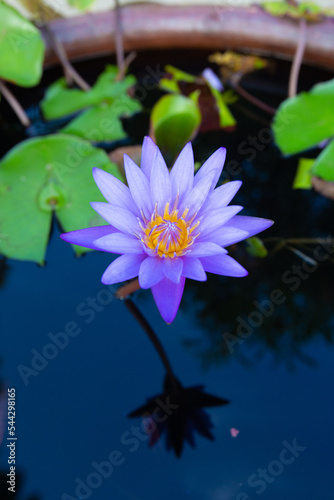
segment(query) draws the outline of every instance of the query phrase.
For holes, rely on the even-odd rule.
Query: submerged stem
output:
[[[4,81],[0,79],[0,92],[4,97],[7,101],[17,116],[23,126],[28,127],[29,127],[31,123],[29,118],[28,116],[21,105],[16,98],[11,92],[6,85]]]
[[[294,56],[292,65],[289,79],[288,96],[289,98],[294,97],[297,93],[298,78],[302,62],[306,44],[306,25],[307,27],[306,19],[302,17],[300,20],[299,31],[299,35],[296,52]]]
[[[90,86],[79,74],[72,65],[68,59],[64,48],[62,44],[58,41],[56,37],[48,25],[49,24],[45,24],[45,30],[48,35],[53,48],[59,59],[63,67],[67,85],[71,85],[74,81],[82,90],[86,91],[90,90]]]
[[[250,94],[242,87],[240,85],[238,82],[234,82],[233,79],[230,79],[229,83],[232,88],[240,95],[257,107],[272,115],[275,115],[276,111],[276,109],[268,105]]]
[[[169,376],[171,376],[174,380],[175,376],[165,351],[160,341],[151,326],[136,305],[130,298],[124,300],[126,306],[131,313],[145,331],[157,352]]]

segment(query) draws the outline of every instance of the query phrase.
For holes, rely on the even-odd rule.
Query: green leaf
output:
[[[31,22],[25,19],[15,10],[3,2],[0,3],[0,77],[23,87],[29,87],[37,85],[41,78],[43,66],[44,52],[44,45],[40,33]]]
[[[157,144],[162,151],[167,157],[167,161],[170,162],[175,158],[187,142],[193,138],[199,128],[201,121],[201,114],[196,99],[198,99],[198,91],[192,96],[186,97],[182,95],[167,95],[162,97],[155,105],[152,111],[151,118],[151,124]]]
[[[235,119],[229,110],[225,102],[224,95],[218,90],[209,84],[208,84],[210,88],[211,92],[215,99],[219,114],[219,120],[221,128],[226,128],[233,127],[237,124]],[[230,94],[228,94],[228,99],[230,99]]]
[[[72,6],[79,9],[80,10],[85,11],[89,9],[95,2],[95,0],[68,0],[68,3]]]
[[[94,142],[102,142],[115,141],[127,137],[120,120],[121,116],[129,116],[134,113],[142,110],[142,108],[139,102],[124,94],[120,99],[115,101],[111,104],[103,103],[85,111],[75,118],[60,131],[63,133],[75,135]]]
[[[191,74],[185,72],[171,65],[166,65],[165,67],[165,71],[172,75],[174,80],[179,81],[187,82],[191,83],[195,83],[197,79],[197,77]]]
[[[325,180],[330,182],[334,182],[334,140],[332,140],[323,150],[314,162],[312,170],[313,175],[315,175]]]
[[[251,255],[257,257],[263,258],[267,256],[268,255],[268,251],[262,241],[257,237],[251,237],[246,240],[247,244],[247,252]]]
[[[43,263],[48,240],[53,212],[55,212],[62,228],[66,231],[106,224],[90,207],[90,201],[104,201],[103,197],[95,184],[92,175],[92,167],[99,167],[121,179],[117,166],[111,163],[105,152],[78,138],[58,134],[32,139],[28,139],[12,149],[0,162],[0,252],[7,257],[22,260],[27,260]],[[88,250],[75,246],[76,254],[84,253]]]
[[[276,1],[264,2],[260,5],[267,11],[274,16],[281,16],[285,15],[290,17],[294,19],[299,19],[303,17],[310,21],[317,21],[321,19],[320,14],[322,13],[322,9],[317,4],[309,2],[302,2],[297,5],[290,5],[287,1]]]
[[[334,135],[334,116],[333,112],[334,104],[334,78],[324,83],[319,84],[312,88],[310,92],[303,92],[297,96],[286,100],[280,105],[274,118],[273,127],[276,143],[284,154],[292,154],[300,152],[315,146],[324,140]]]
[[[314,159],[300,158],[299,161],[296,174],[293,183],[293,189],[312,189],[312,167],[314,163]]]
[[[41,103],[41,106],[44,117],[48,120],[55,119],[72,114],[82,109],[99,104],[103,101],[110,103],[122,96],[126,95],[127,90],[136,83],[136,79],[131,75],[127,76],[121,81],[116,80],[118,70],[116,66],[108,65],[103,73],[99,77],[94,86],[88,92],[78,89],[71,89],[67,88],[65,79],[62,78],[53,83],[47,90],[44,98]]]
[[[168,92],[176,93],[180,93],[181,91],[178,84],[176,80],[172,79],[163,78],[159,81],[159,85],[160,89],[161,89]]]

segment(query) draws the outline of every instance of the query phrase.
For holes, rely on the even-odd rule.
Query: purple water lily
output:
[[[159,149],[150,138],[146,137],[143,144],[140,168],[125,154],[124,164],[128,187],[112,175],[97,168],[93,169],[94,179],[107,202],[92,202],[92,206],[110,225],[82,229],[60,235],[64,240],[77,245],[122,255],[111,263],[102,276],[102,284],[112,284],[138,277],[140,287],[144,289],[151,288],[155,302],[164,320],[169,324],[174,320],[180,304],[186,278],[202,281],[207,280],[206,272],[235,277],[247,276],[247,271],[229,255],[225,247],[250,237],[268,228],[273,222],[265,219],[235,215],[242,210],[242,206],[227,206],[241,186],[241,181],[229,182],[215,189],[224,164],[226,153],[225,148],[220,148],[208,159],[194,177],[194,161],[192,147],[189,142],[181,152],[170,172],[167,167]]]

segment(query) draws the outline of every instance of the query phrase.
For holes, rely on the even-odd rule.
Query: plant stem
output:
[[[300,20],[299,38],[298,39],[297,48],[294,56],[292,65],[289,79],[288,96],[289,98],[294,97],[297,93],[297,89],[299,74],[302,62],[306,44],[306,28],[307,26],[306,19],[302,17]]]
[[[49,24],[45,24],[45,30],[48,35],[53,48],[59,59],[63,67],[67,85],[71,85],[74,81],[82,90],[86,91],[90,90],[90,86],[88,84],[79,74],[74,68],[68,59],[65,51],[61,43],[57,39],[52,31],[48,25]]]
[[[151,326],[136,305],[130,298],[124,300],[126,306],[131,313],[145,331],[156,350],[169,376],[175,378],[173,371],[164,349],[157,336]]]
[[[115,35],[116,53],[116,57],[118,69],[119,73],[118,74],[117,79],[121,80],[124,76],[125,73],[124,56],[123,32],[122,27],[121,11],[119,3],[119,0],[115,0]]]
[[[229,83],[232,88],[240,95],[257,107],[272,115],[275,115],[276,111],[276,109],[268,105],[250,94],[244,89],[242,88],[238,82],[234,82],[231,78],[229,82]]]
[[[24,110],[21,105],[16,98],[10,91],[7,87],[3,80],[0,79],[0,92],[4,97],[7,101],[17,116],[23,126],[28,127],[29,127],[31,123],[29,118]]]

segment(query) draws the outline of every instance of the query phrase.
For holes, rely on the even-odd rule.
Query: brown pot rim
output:
[[[258,6],[238,7],[206,5],[186,6],[169,6],[154,4],[133,4],[122,7],[120,14],[123,32],[125,51],[164,50],[181,49],[236,50],[257,52],[264,55],[291,59],[296,49],[299,33],[299,23],[288,19],[274,17]],[[115,50],[114,30],[115,26],[115,11],[94,14],[90,13],[75,18],[57,19],[49,23],[50,28],[64,47],[70,60],[80,60],[100,56],[113,54]],[[304,57],[304,62],[322,67],[334,71],[334,19],[325,17],[318,23],[307,23],[307,39]],[[44,34],[46,46],[45,67],[59,63],[50,45],[48,37]]]

